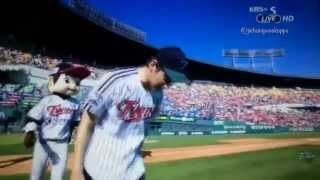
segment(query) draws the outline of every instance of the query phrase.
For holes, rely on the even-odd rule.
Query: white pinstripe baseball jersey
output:
[[[97,121],[90,141],[88,145],[84,161],[84,166],[87,172],[96,180],[134,180],[138,179],[143,175],[145,171],[143,159],[140,153],[140,149],[143,142],[145,123],[150,120],[158,108],[162,97],[162,91],[156,92],[151,92],[144,89],[138,76],[136,68],[117,70],[106,75],[101,79],[97,87],[92,90],[85,105],[85,109],[97,117]]]
[[[79,121],[80,111],[80,107],[79,102],[75,99],[71,97],[67,99],[64,99],[57,95],[53,94],[42,98],[39,103],[30,110],[27,115],[42,124],[39,126],[34,122],[28,122],[24,128],[25,132],[38,130],[39,135],[44,139],[57,140],[68,140],[70,133],[70,127],[71,121]]]

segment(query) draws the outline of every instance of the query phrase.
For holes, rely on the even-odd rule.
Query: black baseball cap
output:
[[[187,73],[186,68],[188,64],[188,62],[185,54],[180,48],[176,47],[166,47],[158,50],[155,56],[159,63],[160,67],[162,67],[166,73],[168,77],[170,82],[189,82],[189,80],[186,75]]]
[[[80,78],[81,80],[85,78],[90,75],[90,72],[86,66],[76,64],[68,63],[63,62],[63,63],[58,64],[54,71],[51,75],[58,74],[64,74],[69,75],[71,76]]]

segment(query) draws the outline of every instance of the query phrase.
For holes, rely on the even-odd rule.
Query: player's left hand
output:
[[[35,142],[36,139],[35,134],[33,131],[29,131],[29,133],[28,131],[24,138],[24,145],[26,148],[30,148],[34,146]]]
[[[150,158],[152,155],[152,151],[144,150],[142,150],[142,157],[144,158],[149,156]]]

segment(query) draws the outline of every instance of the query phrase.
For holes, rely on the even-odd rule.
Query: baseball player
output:
[[[105,75],[93,89],[90,93],[84,108],[85,110],[79,127],[75,145],[75,156],[71,179],[74,180],[90,179],[97,180],[135,180],[144,179],[145,169],[141,149],[142,144],[143,146],[145,124],[154,116],[158,109],[162,98],[162,88],[175,78],[167,73],[167,67],[177,71],[183,71],[187,63],[184,53],[178,48],[172,47],[168,47],[159,50],[156,56],[149,58],[146,64],[142,67],[116,70]]]
[[[62,180],[65,171],[68,151],[68,144],[73,126],[79,121],[80,111],[79,106],[79,102],[70,96],[75,94],[79,91],[80,81],[89,75],[90,73],[87,68],[66,63],[61,63],[56,70],[57,71],[49,76],[48,89],[52,94],[47,96],[40,100],[40,102],[27,113],[28,119],[24,129],[26,134],[24,141],[25,146],[28,148],[34,146],[35,138],[37,139],[34,148],[32,165],[31,180],[41,180],[44,172],[46,170],[48,160],[52,167],[51,180]]]

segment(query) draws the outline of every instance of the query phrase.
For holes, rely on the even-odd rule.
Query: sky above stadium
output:
[[[179,1],[165,0],[158,1],[142,0],[138,1],[112,0],[88,0],[88,3],[105,14],[146,32],[147,36],[146,42],[156,47],[161,47],[171,45],[179,46],[184,50],[189,58],[206,63],[232,67],[232,57],[227,57],[223,56],[223,50],[239,49],[250,50],[257,50],[280,49],[285,53],[282,57],[275,57],[275,72],[281,74],[289,74],[301,76],[309,76],[320,77],[320,1],[316,0],[308,0],[304,1],[298,0],[224,0],[217,1],[211,0],[183,0]],[[260,72],[271,73],[271,57],[254,57],[256,64],[256,70]],[[235,58],[236,67],[251,70],[251,58]]]

